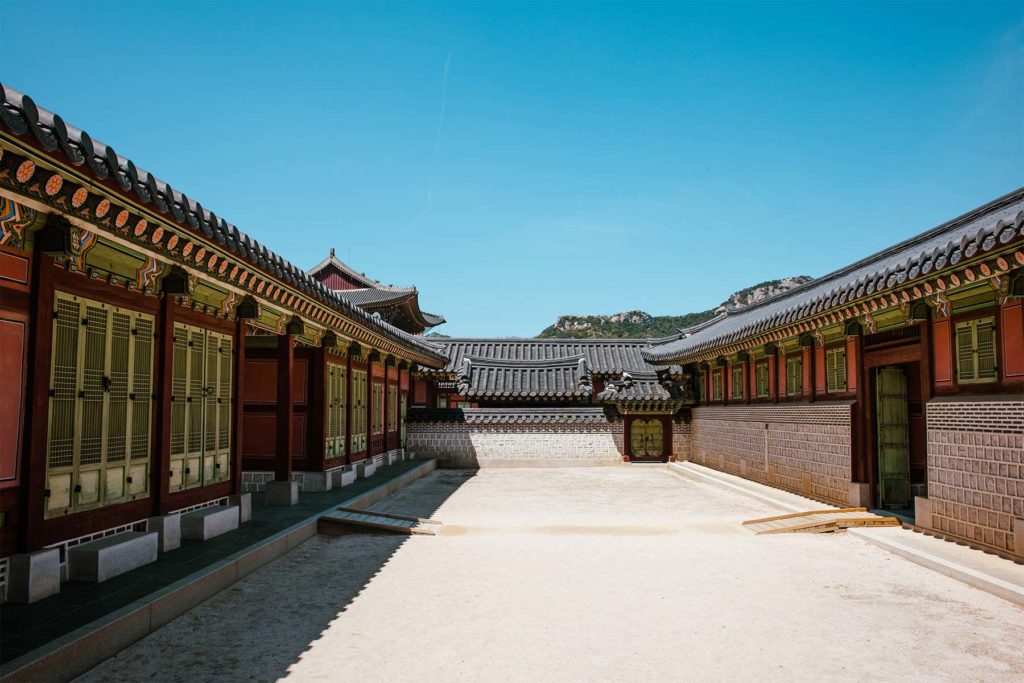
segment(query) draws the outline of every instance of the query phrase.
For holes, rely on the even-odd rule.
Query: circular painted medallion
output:
[[[53,174],[47,181],[45,187],[45,191],[48,196],[53,196],[60,192],[64,182],[62,177],[57,174]]]
[[[168,239],[166,246],[167,250],[173,250],[179,242],[179,238],[177,234],[172,234]]]
[[[115,218],[115,226],[120,229],[124,227],[127,223],[129,218],[129,212],[126,210],[121,210]]]
[[[111,204],[109,200],[103,198],[97,205],[95,211],[95,216],[98,218],[102,218],[106,216],[111,208]]]
[[[194,243],[188,241],[182,248],[181,255],[186,258],[190,255],[194,248]]]
[[[71,203],[74,209],[80,208],[85,204],[88,199],[89,195],[88,191],[84,187],[80,187],[72,194]]]
[[[196,253],[194,259],[197,264],[201,264],[204,259],[206,255],[206,249],[201,247]]]
[[[35,171],[35,164],[30,160],[26,160],[19,165],[16,171],[16,178],[18,182],[23,183],[27,182],[33,175]]]
[[[145,234],[148,227],[148,221],[145,219],[139,219],[139,221],[137,222],[133,232],[136,237],[140,237]]]
[[[230,280],[234,281],[237,277],[240,269],[238,266],[234,266],[231,271],[229,277]]]
[[[164,234],[163,227],[157,226],[154,230],[151,239],[152,244],[156,245],[160,242]]]
[[[212,270],[218,261],[218,257],[214,254],[210,256],[210,257],[207,263],[207,269]]]
[[[227,260],[222,260],[218,269],[218,273],[222,275],[226,272],[227,269],[229,264]]]

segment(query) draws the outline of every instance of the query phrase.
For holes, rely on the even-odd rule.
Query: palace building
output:
[[[1018,559],[1024,558],[1024,190],[1018,190],[942,225],[766,301],[724,315],[642,352],[645,360],[657,365],[680,364],[693,379],[697,404],[692,408],[690,459],[694,462],[841,506],[860,506],[894,511],[920,528]]]
[[[412,368],[441,368],[448,358],[417,333],[444,320],[419,311],[415,291],[384,288],[330,258],[313,277],[142,167],[11,88],[0,86],[0,378],[3,388],[0,439],[0,546],[3,556],[57,547],[64,565],[68,550],[113,533],[158,527],[166,516],[220,504],[241,505],[245,493],[264,490],[267,503],[294,504],[299,490],[324,490],[403,456],[406,412]]]
[[[196,201],[11,88],[0,85],[0,537],[0,591],[12,557],[56,549],[65,574],[68,555],[87,544],[165,528],[177,515],[238,509],[236,522],[255,493],[263,505],[290,505],[305,493],[345,485],[413,452],[450,467],[606,465],[686,460],[836,505],[886,510],[920,529],[1024,561],[1024,188],[812,282],[662,339],[492,339],[423,337],[445,318],[421,310],[417,288],[383,285],[330,255],[309,271],[302,270]]]

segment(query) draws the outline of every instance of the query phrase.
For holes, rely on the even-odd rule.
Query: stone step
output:
[[[181,533],[183,539],[205,541],[231,531],[238,529],[240,516],[238,506],[229,506],[215,505],[190,512],[181,516]]]
[[[154,532],[124,532],[99,539],[69,548],[67,555],[68,559],[69,579],[74,581],[101,582],[153,562],[158,558],[158,534]]]

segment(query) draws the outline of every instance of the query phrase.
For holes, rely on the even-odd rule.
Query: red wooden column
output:
[[[382,385],[383,403],[382,419],[383,443],[383,450],[386,452],[392,448],[389,439],[388,421],[390,416],[391,408],[388,395],[389,393],[390,375],[391,369],[394,363],[394,357],[389,355],[384,360],[384,376]]]
[[[236,494],[242,493],[242,469],[244,410],[245,372],[245,342],[248,330],[248,326],[245,319],[239,318],[236,324],[235,349],[235,362],[233,370],[235,379],[232,412],[231,470],[232,491]]]
[[[356,353],[353,346],[349,346],[346,362],[345,391],[345,399],[346,403],[345,408],[346,415],[345,424],[345,462],[347,465],[352,463],[353,407],[354,400],[353,389],[353,366],[352,362],[353,354]]]
[[[291,481],[292,467],[292,454],[294,403],[293,378],[294,372],[294,341],[291,335],[278,335],[277,374],[277,406],[275,464],[275,481],[286,482]]]
[[[325,399],[327,375],[326,370],[327,356],[325,347],[321,345],[313,350],[311,374],[312,387],[310,393],[309,413],[310,429],[310,438],[307,469],[312,472],[323,472],[324,466],[326,435],[326,403]]]
[[[154,514],[161,515],[168,511],[167,500],[169,493],[170,469],[170,427],[172,388],[174,320],[171,296],[165,294],[160,303],[160,312],[156,327],[158,338],[156,342],[155,375],[155,396],[153,420],[154,432],[150,477]]]
[[[42,533],[46,502],[45,498],[49,400],[54,302],[54,266],[52,258],[37,251],[32,264],[31,323],[29,329],[29,380],[26,394],[28,411],[26,422],[25,474],[22,480],[24,500],[22,507],[25,535],[20,541],[23,549],[32,551],[44,546]]]

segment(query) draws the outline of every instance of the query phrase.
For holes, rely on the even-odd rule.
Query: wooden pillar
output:
[[[248,326],[244,319],[238,319],[236,323],[234,377],[235,379],[232,397],[233,403],[232,407],[231,446],[231,470],[232,492],[236,494],[242,493],[242,469],[244,410],[245,373],[246,361],[246,341]]]
[[[388,422],[390,416],[391,408],[389,398],[389,370],[394,361],[392,357],[388,356],[383,360],[384,370],[382,389],[383,408],[382,413],[382,423],[383,449],[386,453],[391,448],[388,439],[389,435]]]
[[[310,432],[308,456],[308,470],[314,472],[322,472],[324,468],[326,437],[326,403],[325,399],[327,375],[326,369],[327,357],[325,348],[321,346],[314,349],[312,355],[311,381],[312,385],[310,393],[308,408],[309,428]]]
[[[292,454],[294,399],[293,383],[294,367],[294,341],[291,335],[286,334],[277,336],[278,349],[277,358],[277,409],[275,475],[275,481],[290,481],[292,472]]]
[[[25,473],[22,483],[23,501],[22,505],[24,537],[20,539],[22,549],[32,551],[42,547],[42,531],[46,502],[45,497],[46,481],[49,393],[53,328],[54,294],[53,259],[37,251],[32,262],[32,291],[29,332],[29,350],[28,412],[25,425],[26,435],[24,454]]]
[[[169,495],[170,469],[170,443],[173,365],[174,315],[172,297],[165,295],[160,302],[159,319],[157,323],[155,391],[156,399],[153,406],[154,412],[153,421],[154,429],[151,468],[150,485],[154,514],[161,515],[168,511],[167,499]]]
[[[344,437],[345,441],[344,450],[346,464],[351,464],[352,460],[353,410],[354,397],[353,392],[353,379],[352,350],[350,349],[346,359],[345,394],[346,403],[345,408],[346,415],[345,424],[345,433]]]

